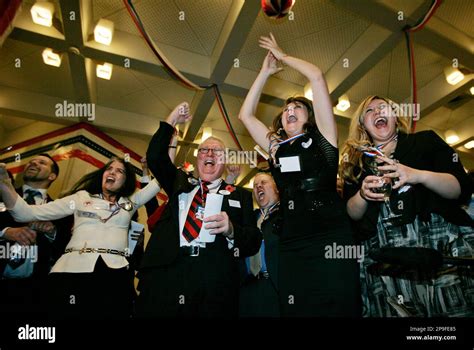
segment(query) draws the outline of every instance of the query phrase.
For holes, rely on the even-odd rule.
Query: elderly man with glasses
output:
[[[147,246],[139,271],[139,296],[136,307],[136,316],[140,318],[166,317],[205,318],[235,318],[238,314],[239,280],[238,259],[258,253],[261,242],[261,234],[258,230],[253,212],[252,197],[250,192],[226,183],[222,178],[225,167],[225,145],[219,138],[209,137],[198,146],[197,167],[198,178],[193,177],[174,166],[168,154],[168,149],[177,124],[183,124],[192,118],[189,111],[189,106],[186,102],[177,106],[160,126],[150,143],[147,154],[149,168],[159,181],[169,197],[168,205],[156,225]],[[211,206],[212,198],[222,196],[222,206],[215,215],[206,216],[206,203]]]

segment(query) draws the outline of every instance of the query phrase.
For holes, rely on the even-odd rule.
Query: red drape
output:
[[[19,11],[22,0],[0,0],[0,48],[2,45],[6,38],[10,33],[13,28],[13,22],[16,16]]]

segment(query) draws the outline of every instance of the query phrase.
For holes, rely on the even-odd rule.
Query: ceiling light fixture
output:
[[[50,48],[47,48],[43,50],[42,54],[43,60],[45,64],[57,67],[60,67],[62,59],[62,54],[55,51]]]
[[[467,149],[473,149],[474,147],[474,140],[472,140],[464,144],[464,147]]]
[[[474,95],[474,86],[472,86],[469,91],[470,91],[471,94]]]
[[[338,110],[343,112],[350,108],[350,102],[348,96],[345,94],[340,97],[339,97],[337,106],[336,107]]]
[[[204,129],[203,127],[203,131],[201,139],[203,140],[203,141],[212,136],[212,128],[210,127],[205,127]]]
[[[98,22],[94,29],[94,40],[99,43],[101,43],[105,45],[110,45],[111,42],[113,37],[114,27],[114,23],[111,21],[103,18],[98,21]]]
[[[30,12],[32,17],[33,22],[42,26],[51,27],[52,25],[54,10],[54,4],[50,2],[44,1],[37,1],[31,8]]]
[[[451,66],[447,66],[444,70],[447,82],[452,85],[455,85],[464,79],[464,74],[458,69]]]
[[[446,141],[447,143],[452,145],[459,141],[459,137],[458,136],[454,130],[449,130],[445,132]]]
[[[96,68],[96,73],[97,77],[108,80],[110,80],[112,73],[112,64],[108,63],[103,63],[105,64],[98,64]]]

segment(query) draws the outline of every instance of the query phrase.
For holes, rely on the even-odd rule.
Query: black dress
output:
[[[290,143],[281,144],[275,154],[276,165],[272,161],[272,172],[280,194],[280,238],[279,251],[280,255],[279,274],[280,307],[282,317],[356,317],[360,315],[360,303],[359,270],[357,257],[336,255],[334,249],[355,248],[352,234],[344,203],[336,191],[336,180],[338,165],[338,150],[329,143],[317,130],[306,134]],[[301,171],[282,172],[279,165],[283,157],[299,156]]]

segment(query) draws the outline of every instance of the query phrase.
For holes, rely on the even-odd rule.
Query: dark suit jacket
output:
[[[239,302],[239,316],[243,318],[266,318],[279,317],[278,274],[278,263],[279,237],[274,233],[278,231],[279,218],[278,210],[274,211],[262,222],[261,229],[265,243],[265,260],[267,272],[269,273],[269,279],[258,279],[248,274],[245,260],[241,260],[240,267],[241,284]],[[259,210],[255,210],[255,215],[258,219]]]
[[[65,218],[53,221],[53,223],[56,227],[56,234],[55,239],[52,243],[42,233],[38,232],[36,238],[38,249],[38,259],[34,266],[33,273],[31,277],[36,278],[42,278],[46,277],[50,270],[50,269],[63,253],[65,248],[71,237],[71,232],[73,217],[71,216]],[[15,221],[8,211],[0,212],[0,230],[2,230],[6,227],[20,227],[27,226],[27,223],[19,223]],[[0,276],[2,276],[9,259],[0,259]],[[14,242],[10,242],[6,240],[1,240],[0,245],[6,246],[7,242],[14,245]],[[18,188],[17,192],[20,196],[24,196],[21,188]],[[53,200],[48,195],[47,200],[48,202]]]
[[[169,201],[152,234],[146,248],[145,254],[141,263],[141,269],[157,267],[173,263],[178,256],[180,244],[179,239],[179,205],[178,197],[180,193],[189,192],[195,187],[188,182],[189,177],[184,171],[177,169],[171,161],[168,154],[168,148],[174,129],[167,122],[161,122],[160,127],[151,140],[147,153],[147,160],[150,169],[168,195]],[[228,242],[222,234],[217,235],[213,246],[218,249],[223,263],[219,268],[237,272],[237,258],[253,255],[258,251],[261,243],[261,234],[256,225],[256,221],[252,211],[253,209],[251,193],[236,186],[235,191],[224,197],[222,208],[228,215],[234,228],[234,249],[228,249]],[[229,206],[229,199],[239,201],[241,208],[237,208]],[[224,188],[228,185],[223,182],[220,188]],[[227,267],[227,262],[232,265]]]

